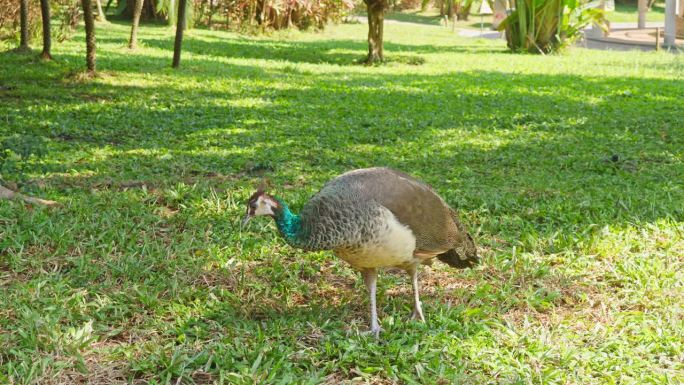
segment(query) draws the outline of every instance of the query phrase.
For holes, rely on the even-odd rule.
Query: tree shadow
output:
[[[262,79],[288,79],[309,84],[304,88],[263,87],[241,92],[206,89],[194,89],[192,103],[182,91],[184,86],[145,87],[92,84],[86,92],[67,84],[58,100],[51,100],[59,111],[51,119],[72,123],[50,127],[28,124],[21,130],[27,134],[43,135],[67,147],[111,148],[110,153],[95,160],[50,165],[50,171],[97,171],[76,184],[82,186],[112,178],[141,179],[157,185],[163,180],[176,181],[195,175],[240,175],[250,163],[271,164],[281,183],[297,175],[291,170],[326,170],[310,177],[313,183],[350,168],[387,165],[413,172],[428,180],[449,199],[471,209],[486,207],[492,212],[499,205],[515,211],[527,206],[544,208],[565,202],[574,202],[572,212],[586,212],[582,217],[573,219],[572,228],[634,220],[652,221],[669,216],[682,216],[681,211],[671,211],[670,196],[682,193],[672,182],[681,172],[677,162],[661,152],[679,140],[675,131],[682,106],[677,101],[679,86],[669,80],[653,79],[647,83],[634,78],[587,78],[571,75],[514,75],[489,71],[436,75],[355,74],[341,80],[335,73],[313,76],[284,67],[264,68],[226,64],[221,75],[240,77],[249,72]],[[195,82],[198,76],[220,76],[206,71],[199,75],[193,71],[216,65],[210,60],[191,58],[187,64],[194,69],[172,75]],[[638,111],[663,102],[673,106],[667,114],[643,116]],[[292,100],[309,100],[306,113],[319,118],[311,122],[292,110]],[[116,102],[120,98],[145,100],[153,95],[160,103],[134,105]],[[230,106],[232,102],[247,98],[258,100],[258,106]],[[502,92],[484,95],[476,85],[495,85]],[[339,129],[331,130],[325,127],[341,116],[350,117]],[[107,58],[113,69],[124,65],[125,57],[115,55]],[[375,109],[376,100],[384,100],[402,108]],[[632,200],[620,191],[651,196],[648,201]],[[534,218],[533,227],[551,231],[553,227]],[[107,102],[98,109],[81,109],[82,103],[96,103]],[[524,109],[501,108],[501,98],[506,98],[506,105],[525,105]],[[491,138],[492,144],[477,143],[476,136]],[[663,133],[671,139],[652,141]],[[451,105],[455,108],[444,112],[444,105]],[[621,115],[615,114],[615,106],[619,104]],[[627,126],[631,135],[621,134]],[[459,142],[459,135],[471,139]],[[70,120],[78,112],[79,121]],[[439,146],[424,147],[442,141]],[[230,183],[242,183],[240,177]]]
[[[415,11],[393,12],[387,12],[385,15],[385,20],[428,25],[435,26],[440,26],[443,19],[437,14],[433,15],[424,15],[421,11],[417,10]]]
[[[272,60],[299,63],[346,65],[355,65],[362,64],[368,46],[361,41],[345,40],[297,42],[285,42],[281,40],[227,39],[199,39],[188,37],[183,43],[183,51],[211,57],[217,57]],[[427,54],[452,52],[473,53],[488,53],[509,54],[503,49],[494,49],[475,44],[469,45],[438,46],[432,45],[411,45],[385,42],[387,61],[409,64],[421,64],[425,60],[420,58],[420,54]],[[151,47],[165,49],[169,48],[168,41],[161,39],[144,39],[144,45]]]
[[[65,201],[65,207],[52,211],[10,209],[1,223],[8,228],[2,247],[27,250],[27,261],[1,261],[12,280],[21,273],[51,289],[47,274],[58,276],[60,294],[86,291],[103,299],[101,308],[66,315],[58,322],[71,326],[96,318],[103,344],[111,339],[127,340],[131,319],[142,318],[154,335],[139,338],[181,347],[188,338],[225,360],[207,368],[234,368],[232,346],[243,347],[248,368],[276,342],[293,351],[350,341],[343,326],[361,319],[359,330],[366,326],[365,293],[356,280],[350,288],[351,272],[328,254],[307,255],[305,259],[286,248],[269,229],[240,230],[238,220],[254,181],[268,174],[282,196],[297,210],[330,178],[349,169],[383,165],[401,169],[428,181],[461,215],[488,259],[477,271],[426,274],[436,277],[424,285],[427,316],[436,321],[428,328],[400,321],[386,336],[390,343],[412,333],[447,333],[455,339],[469,339],[525,297],[541,289],[559,291],[548,307],[563,307],[565,299],[584,296],[590,289],[576,286],[576,278],[549,255],[576,255],[577,242],[589,242],[586,233],[684,218],[681,152],[684,141],[680,118],[684,113],[681,84],[669,79],[482,71],[428,73],[406,70],[396,74],[343,68],[320,72],[282,62],[267,66],[236,64],[216,59],[242,57],[286,62],[348,64],[366,45],[356,41],[292,43],[274,40],[190,38],[181,71],[169,70],[170,58],[109,52],[99,58],[106,77],[82,83],[64,80],[72,67],[17,58],[8,59],[13,76],[1,79],[0,108],[4,132],[44,136],[53,155],[35,180],[50,197]],[[386,318],[404,316],[409,296],[390,294],[380,300]],[[421,54],[442,52],[439,46],[389,45],[389,48]],[[258,267],[241,284],[238,263]],[[145,40],[151,47],[167,49],[168,40]],[[61,59],[80,66],[83,57],[62,54]],[[53,304],[43,299],[30,304],[39,310]],[[370,340],[363,350],[385,352]],[[306,268],[331,266],[332,274]],[[536,260],[524,260],[523,253],[542,255]],[[187,360],[192,370],[206,362]],[[112,81],[108,77],[131,76],[127,81]],[[470,305],[482,313],[466,313]]]

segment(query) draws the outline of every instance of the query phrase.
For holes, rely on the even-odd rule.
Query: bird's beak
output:
[[[241,222],[241,226],[243,227],[247,225],[247,224],[250,220],[252,217],[248,212],[243,218]]]

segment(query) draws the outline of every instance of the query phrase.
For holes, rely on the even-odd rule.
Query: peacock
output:
[[[349,171],[331,180],[305,204],[299,215],[294,214],[284,201],[259,189],[249,199],[243,226],[254,216],[269,216],[273,218],[282,237],[292,246],[306,251],[329,250],[359,271],[369,292],[370,314],[370,333],[377,338],[381,330],[377,317],[376,294],[377,272],[379,268],[397,267],[406,271],[411,277],[413,293],[413,312],[411,318],[420,322],[425,322],[419,296],[418,267],[422,264],[431,264],[435,258],[453,267],[462,268],[473,267],[479,260],[476,247],[472,238],[457,218],[457,213],[427,184],[405,173],[385,167],[377,167]]]

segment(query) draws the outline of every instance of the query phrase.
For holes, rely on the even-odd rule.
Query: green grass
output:
[[[476,384],[681,384],[684,379],[684,239],[684,130],[684,62],[679,54],[574,50],[559,56],[510,55],[501,41],[459,39],[445,27],[386,24],[388,64],[371,68],[354,64],[365,52],[365,25],[338,25],[320,33],[286,33],[257,38],[199,30],[188,31],[180,71],[169,69],[174,32],[166,27],[143,26],[141,50],[131,53],[125,47],[129,27],[115,23],[98,27],[98,64],[103,76],[87,81],[73,75],[84,67],[83,35],[55,47],[56,62],[46,63],[18,54],[0,54],[0,139],[44,138],[32,143],[46,154],[7,162],[2,178],[28,193],[62,202],[62,208],[48,209],[0,200],[0,383],[25,384],[329,383]],[[287,247],[267,220],[253,221],[249,228],[238,227],[246,199],[264,174],[271,179],[275,192],[297,209],[328,179],[349,169],[386,164],[425,179],[459,212],[478,243],[483,260],[477,269],[457,271],[438,264],[421,273],[426,324],[410,323],[410,286],[404,274],[381,275],[379,305],[384,332],[380,341],[357,334],[368,326],[366,293],[355,272],[328,252],[303,253]]]

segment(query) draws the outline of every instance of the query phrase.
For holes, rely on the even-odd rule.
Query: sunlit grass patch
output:
[[[466,40],[419,14],[408,17],[419,24],[386,24],[388,65],[368,67],[355,62],[365,54],[365,25],[343,24],[318,32],[283,32],[257,37],[202,30],[188,31],[181,70],[169,69],[173,29],[143,25],[139,50],[126,50],[127,24],[98,25],[98,78],[75,80],[69,76],[84,67],[82,35],[55,47],[55,62],[45,63],[24,56],[0,55],[0,138],[43,138],[39,153],[1,168],[2,179],[30,193],[63,202],[62,208],[46,209],[0,200],[0,382],[23,383],[330,383],[601,384],[614,383],[677,384],[684,381],[682,320],[684,233],[683,213],[682,58],[670,54],[573,50],[560,56],[509,55],[502,41]],[[274,191],[297,210],[330,178],[351,168],[388,165],[425,179],[458,210],[477,241],[484,262],[477,269],[457,271],[436,265],[421,272],[426,325],[410,323],[410,284],[403,273],[381,275],[379,305],[384,331],[380,342],[363,337],[367,315],[364,289],[352,269],[329,253],[301,253],[284,244],[270,222],[256,221],[244,229],[238,225],[246,199],[266,176]]]

